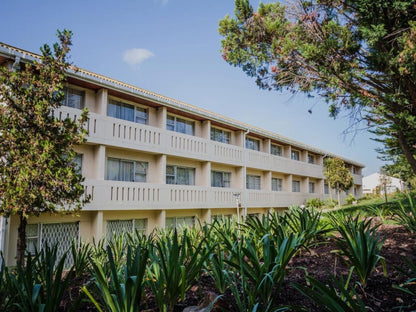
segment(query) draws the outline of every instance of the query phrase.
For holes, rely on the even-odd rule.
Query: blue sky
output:
[[[189,103],[265,129],[366,164],[365,175],[378,171],[382,164],[374,150],[379,145],[370,139],[371,135],[364,131],[345,136],[343,132],[349,127],[349,119],[341,117],[335,120],[328,117],[327,107],[323,100],[317,97],[311,99],[299,94],[292,94],[259,90],[253,79],[248,78],[239,68],[230,67],[221,57],[220,48],[221,38],[218,33],[218,21],[227,14],[233,15],[234,0],[121,0],[117,1],[103,0],[74,1],[51,0],[23,1],[3,1],[0,23],[0,41],[34,52],[39,52],[39,47],[44,43],[54,43],[56,30],[66,28],[74,32],[71,60],[77,66]],[[252,1],[256,8],[259,1]],[[307,113],[312,107],[312,114]]]

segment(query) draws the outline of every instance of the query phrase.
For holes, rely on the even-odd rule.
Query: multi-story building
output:
[[[323,161],[325,157],[339,156],[279,135],[149,91],[84,70],[80,68],[77,72],[69,71],[63,107],[55,112],[58,118],[78,118],[82,108],[87,107],[89,112],[87,143],[77,147],[79,165],[85,180],[85,193],[91,196],[91,202],[85,206],[79,216],[45,215],[28,219],[27,240],[29,249],[60,240],[63,249],[75,238],[86,240],[105,237],[124,230],[129,231],[136,229],[148,233],[155,227],[175,226],[183,223],[194,224],[196,218],[205,221],[220,216],[263,214],[272,209],[283,209],[291,205],[300,205],[310,198],[328,198],[330,190],[323,177]],[[18,219],[13,216],[3,224],[3,241],[7,263],[13,263],[15,257]],[[0,64],[34,60],[40,56],[0,43]],[[340,157],[347,163],[354,177],[354,186],[350,191],[357,197],[362,195],[362,164]]]

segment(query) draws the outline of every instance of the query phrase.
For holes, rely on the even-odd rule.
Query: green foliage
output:
[[[371,226],[371,219],[361,220],[359,214],[356,217],[344,216],[344,218],[334,217],[333,220],[334,227],[341,235],[341,237],[335,237],[339,250],[335,251],[346,262],[349,267],[354,267],[354,271],[358,276],[363,287],[365,287],[369,276],[379,262],[382,264],[385,275],[387,275],[385,261],[380,253],[384,243],[384,240],[377,231],[377,226]]]
[[[388,158],[394,161],[398,158],[404,160],[409,164],[412,171],[416,174],[416,112],[414,108],[416,101],[416,57],[416,23],[414,19],[416,8],[413,0],[379,0],[327,1],[311,0],[291,1],[284,5],[280,2],[260,3],[256,12],[247,0],[235,0],[235,18],[227,16],[219,22],[219,32],[222,37],[222,55],[225,61],[234,66],[239,67],[250,77],[255,77],[257,85],[261,88],[269,90],[278,90],[287,89],[293,92],[303,92],[312,96],[317,94],[323,97],[329,105],[330,116],[335,117],[345,109],[355,121],[365,120],[376,136],[376,140],[382,142],[385,148],[381,151]]]
[[[64,275],[64,267],[67,254],[64,254],[61,259],[57,259],[57,247],[56,245],[51,248],[47,246],[40,252],[33,256],[29,255],[25,267],[18,261],[15,271],[7,273],[7,281],[10,293],[15,295],[13,298],[13,305],[20,311],[34,311],[53,312],[58,311],[65,292],[67,289],[70,281],[73,277],[73,268],[70,268]],[[78,303],[74,303],[75,309]]]
[[[195,280],[202,272],[204,263],[208,258],[212,250],[204,248],[204,239],[198,245],[193,246],[185,229],[180,235],[175,228],[172,234],[156,240],[156,245],[150,255],[151,263],[148,268],[147,275],[148,283],[154,295],[160,311],[164,312],[173,311],[174,307],[179,300],[183,302],[185,299],[185,294]]]
[[[101,267],[101,263],[92,259],[91,262],[93,278],[96,290],[91,292],[86,285],[81,289],[100,312],[104,311],[119,312],[131,312],[140,311],[139,307],[142,299],[142,295],[144,288],[144,279],[148,257],[148,247],[139,245],[134,248],[130,246],[127,247],[126,260],[121,270],[117,265],[113,253],[113,247],[107,246],[107,252],[110,272],[109,276]]]
[[[325,202],[325,205],[331,208],[333,208],[337,206],[339,204],[337,200],[335,199],[333,199],[327,198]]]
[[[88,270],[90,266],[89,259],[92,255],[93,251],[93,247],[88,243],[82,243],[78,246],[77,242],[73,239],[71,246],[71,253],[73,261],[73,266],[75,273],[77,277],[82,277]]]
[[[396,214],[394,215],[394,219],[400,224],[404,226],[411,232],[416,232],[416,206],[413,201],[412,197],[409,194],[408,199],[408,203],[406,203],[400,202],[400,209],[396,211]]]
[[[305,286],[298,284],[294,284],[294,287],[300,292],[318,305],[321,311],[334,312],[357,312],[359,311],[366,312],[367,310],[364,304],[353,287],[349,287],[352,272],[354,268],[351,268],[347,279],[345,282],[343,277],[336,278],[335,276],[331,276],[330,280],[325,283],[323,283],[309,276],[306,277],[307,282],[310,287]]]
[[[312,208],[320,208],[324,206],[325,204],[326,203],[322,200],[318,198],[311,198],[306,202],[306,206]]]
[[[345,198],[345,201],[348,205],[352,205],[356,200],[356,198],[351,194],[350,194]]]
[[[411,262],[410,259],[406,258],[405,257],[405,261],[408,268],[408,270],[404,269],[403,267],[398,269],[409,278],[408,279],[407,281],[400,285],[393,285],[393,289],[394,288],[398,289],[410,295],[415,298],[416,298],[416,290],[411,291],[410,287],[415,285],[416,283],[416,263]]]
[[[43,45],[41,59],[32,63],[14,64],[10,69],[6,66],[0,66],[0,98],[3,105],[0,106],[0,131],[1,135],[0,154],[0,214],[7,217],[18,213],[20,220],[18,243],[18,259],[23,263],[25,247],[25,230],[27,218],[32,215],[39,215],[45,212],[69,212],[79,210],[86,201],[83,197],[84,188],[81,184],[83,178],[77,171],[73,162],[75,155],[73,147],[85,141],[86,131],[83,126],[87,119],[87,111],[83,112],[80,118],[76,121],[70,118],[59,120],[54,114],[54,110],[60,107],[64,95],[63,90],[66,72],[69,68],[69,64],[66,60],[71,42],[72,32],[65,30],[58,33],[59,42],[51,48],[47,45]]]
[[[345,167],[344,161],[338,158],[326,158],[324,162],[324,174],[327,181],[330,187],[335,189],[339,191],[348,191],[353,184],[353,178],[349,169]]]

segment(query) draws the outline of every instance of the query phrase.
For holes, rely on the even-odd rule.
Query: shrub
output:
[[[411,232],[416,232],[416,206],[413,202],[412,196],[408,196],[408,203],[406,203],[400,202],[400,208],[396,213],[394,217],[395,220],[406,228]]]
[[[348,205],[352,205],[356,200],[356,198],[351,194],[350,194],[345,198],[345,201]]]
[[[372,271],[379,262],[381,262],[385,275],[386,273],[385,259],[380,255],[384,242],[384,240],[377,231],[378,226],[371,226],[371,219],[361,220],[359,214],[355,217],[347,216],[343,218],[333,218],[334,227],[341,235],[341,237],[335,237],[339,250],[335,250],[350,267],[354,267],[354,271],[358,276],[363,287],[365,287],[369,276]]]
[[[318,198],[311,198],[313,199],[309,199],[306,203],[306,206],[312,208],[320,208],[324,206],[325,204],[326,203],[322,200]]]
[[[338,201],[336,199],[332,199],[332,200],[329,198],[327,198],[325,202],[325,205],[329,207],[329,208],[333,208],[337,206],[338,205]]]

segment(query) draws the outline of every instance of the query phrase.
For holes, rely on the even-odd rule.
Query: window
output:
[[[352,172],[353,174],[357,174],[358,172],[356,167],[354,165],[352,168]]]
[[[260,176],[248,175],[247,174],[246,181],[246,188],[249,189],[253,189],[260,190],[261,188],[261,178]]]
[[[357,187],[354,186],[354,196],[356,197],[358,195],[358,191]]]
[[[75,167],[75,172],[79,174],[82,174],[82,165],[83,155],[81,154],[76,154],[72,162],[74,162],[73,163]]]
[[[231,138],[231,132],[229,131],[222,130],[220,129],[211,127],[211,140],[224,143],[230,144]]]
[[[245,142],[245,147],[248,149],[259,151],[260,149],[260,141],[256,139],[246,137]]]
[[[211,186],[214,187],[224,187],[229,188],[230,186],[230,179],[231,173],[227,172],[212,171],[211,174]]]
[[[308,154],[308,163],[313,164],[315,164],[315,156],[310,154]]]
[[[181,133],[192,135],[194,135],[194,122],[187,120],[174,116],[168,115],[167,118],[167,123],[166,127],[168,131],[169,130]]]
[[[39,250],[40,234],[39,224],[27,224],[26,227],[26,254],[29,254],[34,255],[36,250]]]
[[[166,169],[166,184],[192,185],[196,184],[195,183],[195,170],[194,168],[190,168],[174,166],[167,166]]]
[[[298,181],[294,180],[293,182],[292,180],[292,192],[300,192],[300,181]]]
[[[84,108],[84,104],[85,92],[83,91],[78,90],[70,88],[64,88],[64,98],[62,101],[62,105],[70,107],[79,109],[83,109]]]
[[[272,191],[282,191],[282,179],[278,178],[272,178]]]
[[[219,214],[215,215],[212,215],[211,218],[211,222],[213,222],[217,220],[220,221],[226,220],[230,220],[232,219],[232,215],[226,215]]]
[[[291,158],[292,160],[296,160],[299,161],[300,159],[300,155],[299,151],[293,150],[291,152]]]
[[[191,227],[193,227],[195,223],[195,217],[191,216],[189,217],[168,217],[166,218],[165,227],[168,228],[174,228],[186,226]]]
[[[273,155],[282,156],[282,147],[278,145],[272,144],[271,145],[271,154]]]
[[[127,233],[133,233],[136,231],[141,234],[147,234],[147,226],[148,222],[147,218],[143,219],[139,219],[117,220],[108,220],[106,223],[106,240],[111,241],[114,236],[118,236]]]
[[[324,185],[324,194],[329,194],[329,186],[326,182]]]
[[[121,181],[142,182],[146,182],[147,169],[148,165],[146,162],[133,161],[129,160],[125,160],[112,158],[108,158],[107,165],[107,179],[110,180]]]
[[[108,104],[108,108],[107,113],[108,116],[129,121],[143,124],[147,124],[148,116],[148,110],[140,107],[136,107],[133,105],[115,101],[111,99]]]
[[[309,193],[315,193],[315,183],[313,182],[309,182]]]

